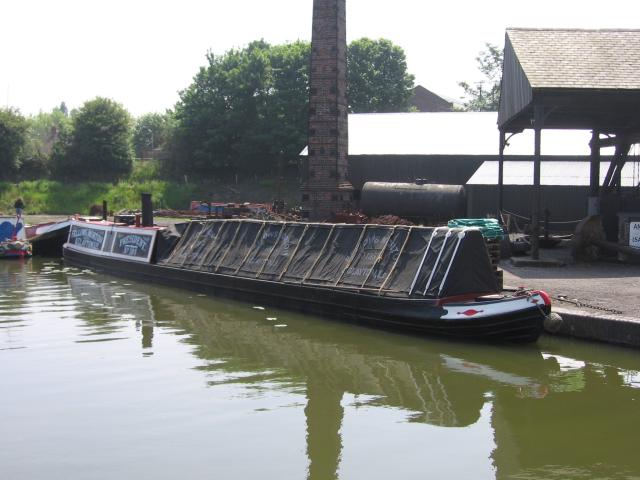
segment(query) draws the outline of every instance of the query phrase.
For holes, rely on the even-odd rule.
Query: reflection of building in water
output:
[[[290,324],[287,329],[274,329],[273,324],[259,317],[266,313],[250,309],[248,305],[209,299],[187,298],[179,291],[163,290],[162,295],[141,293],[145,286],[127,287],[127,298],[114,297],[124,287],[77,277],[69,280],[75,295],[86,293],[95,301],[112,307],[113,316],[93,320],[97,329],[119,324],[114,318],[130,314],[140,321],[143,349],[151,345],[155,318],[162,319],[162,324],[179,332],[203,363],[199,368],[212,386],[230,383],[247,385],[250,394],[278,386],[306,393],[307,454],[309,459],[309,478],[325,480],[337,477],[344,440],[341,433],[345,412],[341,402],[347,394],[357,396],[358,405],[378,406],[405,411],[407,420],[443,427],[464,427],[477,424],[486,401],[492,401],[491,420],[496,447],[492,455],[498,478],[509,478],[522,474],[531,478],[571,478],[571,474],[613,478],[616,471],[640,471],[640,460],[629,454],[629,439],[638,436],[640,390],[627,386],[618,368],[603,367],[606,363],[587,347],[573,356],[586,360],[581,362],[551,354],[542,355],[535,347],[514,349],[459,343],[440,343],[426,339],[392,335],[391,339],[375,330],[362,328],[355,335],[352,327],[312,318],[300,319],[288,311],[277,321]],[[639,362],[632,358],[628,363],[630,369]],[[619,470],[607,470],[612,461]]]
[[[173,319],[190,337],[189,342],[195,346],[194,353],[207,363],[202,368],[210,377],[210,385],[229,383],[302,385],[306,388],[307,450],[310,462],[309,478],[318,479],[336,478],[342,446],[340,431],[344,413],[341,400],[346,393],[356,395],[370,406],[393,407],[407,412],[408,421],[421,422],[443,427],[464,427],[477,423],[488,392],[504,391],[504,396],[518,400],[520,396],[538,391],[544,363],[539,351],[533,348],[515,351],[510,355],[494,357],[490,347],[465,344],[440,344],[421,339],[399,336],[390,342],[376,330],[362,329],[355,336],[350,328],[322,320],[307,319],[300,330],[292,325],[282,330],[275,330],[271,324],[255,322],[256,311],[230,303],[208,301],[208,308],[201,308],[196,304],[177,304],[166,298],[154,299],[154,311],[163,318]],[[518,372],[518,365],[526,365],[527,375]],[[440,353],[443,347],[448,354]]]
[[[525,478],[635,478],[640,470],[640,458],[631,452],[629,439],[640,439],[638,428],[640,424],[640,390],[624,382],[624,374],[617,368],[605,366],[597,356],[589,352],[587,343],[583,353],[588,360],[579,364],[573,360],[568,366],[562,357],[549,356],[547,360],[551,366],[549,392],[542,402],[527,397],[516,403],[503,397],[504,392],[498,394],[494,406],[492,420],[497,448],[492,455],[497,469],[497,478],[510,478],[519,473]]]

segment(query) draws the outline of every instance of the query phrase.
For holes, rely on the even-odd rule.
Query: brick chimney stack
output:
[[[313,18],[308,135],[308,156],[303,165],[302,178],[302,203],[311,220],[329,220],[334,213],[352,209],[353,188],[347,178],[348,158],[347,77],[346,8],[346,0],[313,0]]]

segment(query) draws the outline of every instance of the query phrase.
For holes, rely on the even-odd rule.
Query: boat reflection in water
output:
[[[153,355],[154,329],[182,334],[202,363],[198,367],[211,387],[232,384],[246,387],[247,396],[280,389],[298,392],[306,397],[305,413],[307,438],[308,479],[318,480],[339,478],[345,459],[345,408],[365,409],[381,407],[403,413],[404,422],[422,423],[447,429],[480,426],[485,420],[493,436],[487,449],[496,478],[624,478],[631,472],[640,473],[640,458],[630,452],[640,424],[639,363],[632,352],[547,338],[541,347],[516,348],[456,343],[379,332],[280,311],[252,309],[250,305],[202,298],[167,289],[128,286],[128,295],[116,295],[124,287],[112,285],[99,276],[89,279],[80,276],[68,278],[74,296],[90,298],[112,308],[109,315],[92,326],[98,329],[116,328],[112,319],[128,315],[137,319],[144,355]],[[424,443],[421,447],[426,453],[436,446]],[[424,474],[432,472],[432,465],[424,465]],[[285,329],[274,324],[287,324]]]

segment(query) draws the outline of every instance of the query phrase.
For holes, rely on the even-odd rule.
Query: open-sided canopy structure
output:
[[[502,84],[498,123],[500,131],[500,155],[503,155],[508,134],[514,134],[528,128],[535,129],[535,157],[534,174],[535,196],[533,204],[533,257],[537,259],[540,210],[540,188],[541,132],[543,128],[562,129],[587,129],[592,131],[591,150],[591,212],[595,213],[600,192],[600,148],[616,146],[616,154],[602,185],[606,192],[621,186],[620,176],[631,145],[640,141],[640,30],[516,29],[508,29],[506,33]],[[502,185],[502,167],[498,181]],[[503,209],[501,195],[499,209]]]
[[[505,132],[518,132],[531,127],[534,105],[544,106],[544,127],[562,129],[595,129],[602,133],[618,134],[625,131],[640,132],[640,30],[573,30],[541,29],[508,29],[506,33],[503,76],[498,124]]]

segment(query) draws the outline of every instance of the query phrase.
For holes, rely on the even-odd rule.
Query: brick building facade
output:
[[[353,189],[348,180],[348,124],[347,79],[346,0],[313,0],[313,18],[308,135],[308,157],[302,173],[302,205],[311,220],[329,220],[334,213],[351,209]]]

